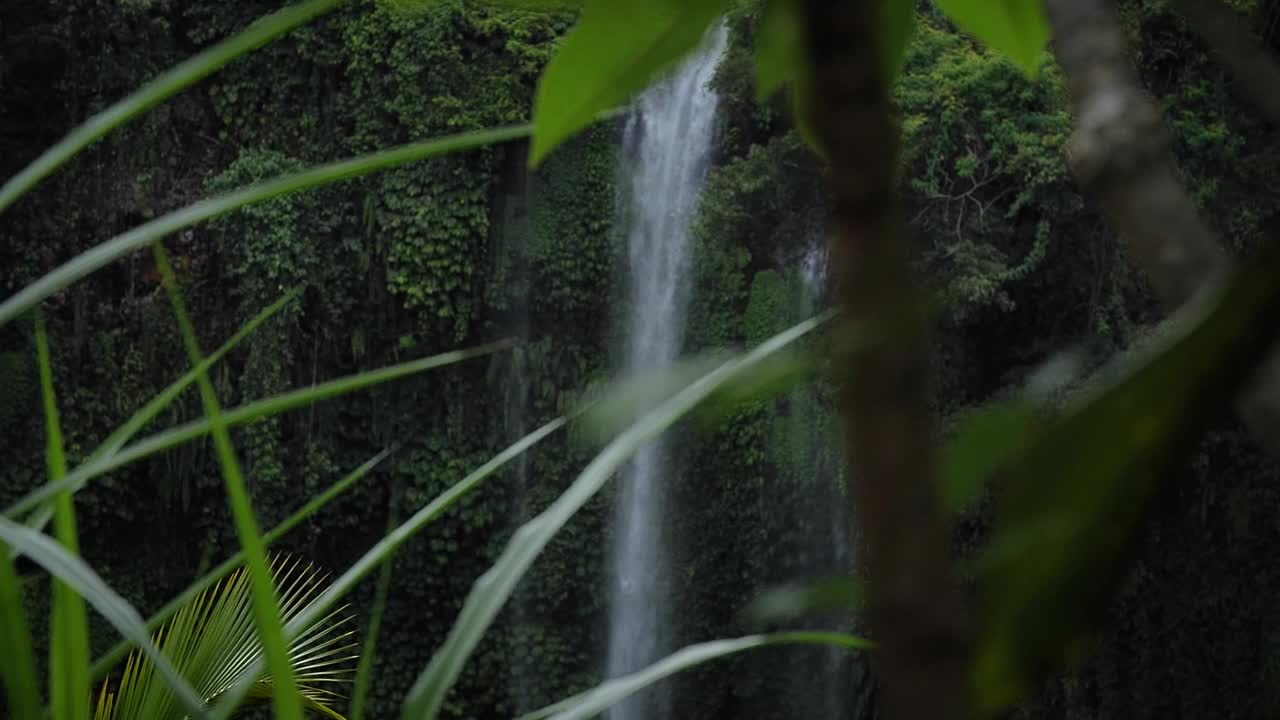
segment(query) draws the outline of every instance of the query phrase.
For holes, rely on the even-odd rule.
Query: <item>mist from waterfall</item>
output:
[[[632,375],[668,366],[676,359],[683,341],[692,264],[690,229],[711,156],[718,98],[709,86],[726,44],[726,28],[716,27],[701,49],[667,78],[644,93],[626,126],[623,149],[630,193],[621,200],[627,231],[629,315],[624,353],[624,373]],[[671,470],[666,444],[661,438],[640,452],[625,470],[615,514],[615,534],[612,556],[607,673],[611,678],[638,670],[670,650],[671,619],[666,602],[666,551],[662,538],[664,477]],[[610,713],[611,720],[640,720],[666,716],[667,692],[661,686],[616,706]]]

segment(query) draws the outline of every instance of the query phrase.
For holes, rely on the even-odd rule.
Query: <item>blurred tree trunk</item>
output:
[[[885,718],[932,720],[968,715],[967,654],[964,607],[950,570],[946,525],[937,500],[934,466],[934,439],[929,404],[930,373],[924,301],[913,276],[904,223],[895,192],[897,134],[878,51],[874,0],[803,0],[815,89],[809,115],[827,155],[835,213],[830,238],[830,256],[842,312],[836,357],[846,449],[850,465],[852,517],[863,540],[870,601],[868,616],[878,649],[874,660],[882,689],[880,708]]]
[[[1110,0],[1047,0],[1054,52],[1066,78],[1077,126],[1068,149],[1072,169],[1080,185],[1100,202],[1107,217],[1168,311],[1176,310],[1229,269],[1233,262],[1179,180],[1169,132],[1158,107],[1139,84],[1116,8]],[[1280,114],[1280,104],[1272,78],[1280,78],[1274,59],[1266,55],[1244,25],[1234,27],[1232,13],[1217,0],[1180,0],[1179,5],[1237,76],[1237,80],[1265,113]],[[1274,457],[1280,457],[1280,354],[1272,353],[1237,397],[1236,409],[1257,442]]]

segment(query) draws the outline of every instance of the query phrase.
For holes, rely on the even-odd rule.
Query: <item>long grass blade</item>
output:
[[[38,689],[35,659],[19,582],[7,544],[0,542],[0,646],[4,651],[4,658],[0,665],[0,681],[4,686],[10,715],[16,718],[38,718],[41,712],[41,702]]]
[[[86,564],[48,536],[0,517],[0,540],[15,548],[72,589],[123,635],[131,639],[156,666],[178,697],[186,712],[194,718],[205,718],[204,703],[159,650],[149,636],[140,616],[132,606],[115,592]],[[80,698],[86,708],[91,701],[91,695]]]
[[[567,424],[568,417],[561,417],[547,423],[519,440],[472,472],[388,534],[347,570],[312,603],[289,622],[286,628],[286,638],[294,639],[319,620],[378,566],[390,559],[398,548],[491,476],[530,448]],[[226,694],[225,700],[213,709],[211,716],[216,720],[226,719],[251,687],[243,682]]]
[[[528,124],[495,129],[466,132],[411,144],[317,167],[252,185],[198,202],[167,214],[99,244],[53,270],[0,304],[0,326],[5,325],[46,298],[113,261],[187,227],[224,215],[240,208],[264,202],[284,195],[349,179],[434,156],[497,144],[528,136],[532,129]]]
[[[270,568],[266,559],[265,548],[228,430],[213,386],[206,371],[198,374],[197,380],[206,416],[210,422],[211,430],[238,536],[246,558],[251,582],[256,623],[269,669],[276,687],[272,703],[273,713],[280,720],[302,720],[302,710],[287,645],[283,633],[283,623]],[[203,359],[193,327],[178,289],[176,280],[161,244],[154,245],[154,256],[182,332],[183,340],[193,367],[198,367]]]
[[[80,152],[130,120],[217,70],[231,61],[260,47],[280,36],[341,5],[346,0],[311,0],[266,16],[250,26],[244,31],[212,47],[167,71],[117,103],[95,115],[45,152],[17,175],[0,187],[0,213],[6,209],[38,183]]]
[[[354,684],[348,720],[363,720],[364,711],[382,619],[388,598],[393,562],[384,562],[380,571],[372,610],[365,640],[361,651]],[[392,531],[397,523],[393,513],[387,532]]]
[[[319,495],[314,497],[271,530],[263,535],[264,546],[270,545],[364,478],[393,452],[394,448],[388,448],[364,463]],[[148,631],[154,631],[171,618],[176,612],[196,599],[198,595],[244,563],[244,552],[239,551],[196,581],[147,620],[146,624]],[[102,679],[128,652],[134,645],[126,639],[115,646],[94,662],[90,669],[91,678],[96,681]]]
[[[828,313],[804,322],[772,338],[739,358],[732,359],[700,378],[641,418],[601,451],[569,488],[545,511],[519,528],[498,560],[475,584],[445,642],[411,688],[400,716],[406,720],[431,720],[437,716],[446,696],[474,649],[541,550],[583,505],[639,450],[722,387],[755,368],[762,362],[819,327],[833,315]]]
[[[84,600],[62,581],[55,578],[53,585],[52,634],[49,653],[50,701],[54,720],[87,720],[90,691],[88,675],[88,623]],[[53,381],[50,353],[43,315],[37,313],[35,332],[42,400],[46,427],[46,461],[49,483],[56,483],[66,475],[66,465]],[[73,555],[80,554],[73,501],[70,492],[61,492],[54,497],[54,521],[56,539]]]
[[[835,632],[788,632],[713,641],[689,646],[637,672],[608,681],[590,690],[520,717],[518,720],[543,720],[548,717],[557,720],[580,720],[593,717],[631,695],[670,676],[708,662],[721,659],[750,650],[779,645],[822,645],[852,650],[873,649],[874,643],[859,637]]]
[[[269,397],[223,412],[223,420],[229,427],[239,425],[332,398],[426,371],[494,353],[512,346],[512,340],[502,340],[466,350],[453,351],[353,375]],[[124,448],[114,454],[80,465],[59,482],[33,490],[5,510],[5,515],[15,519],[45,501],[54,494],[69,489],[76,493],[92,478],[210,433],[211,425],[207,417],[148,437]]]
[[[167,387],[148,402],[100,444],[89,456],[86,462],[92,462],[116,453],[139,431],[172,403],[175,398],[195,381],[199,372],[206,371],[295,297],[299,292],[295,290],[288,293],[259,313],[197,366]],[[52,516],[54,510],[46,504],[44,508],[37,510],[26,524],[40,531]]]

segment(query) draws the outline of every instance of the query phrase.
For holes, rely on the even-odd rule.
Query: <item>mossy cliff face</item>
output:
[[[235,434],[262,524],[271,524],[391,442],[404,444],[368,481],[291,534],[281,546],[340,571],[381,534],[389,513],[411,513],[510,442],[506,407],[519,391],[528,429],[567,410],[583,389],[610,376],[621,328],[618,128],[601,124],[554,154],[536,174],[526,173],[519,143],[432,161],[257,206],[170,240],[204,346],[213,347],[289,286],[304,293],[217,368],[213,380],[227,404],[512,333],[529,338],[517,354],[479,360],[244,427]],[[449,132],[527,120],[539,71],[573,19],[446,0],[414,13],[372,0],[355,0],[344,9],[241,61],[93,149],[7,213],[0,227],[0,295],[96,242],[204,195],[315,163]],[[982,401],[1070,343],[1125,346],[1156,317],[1148,293],[1100,219],[1080,198],[1065,168],[1063,147],[1071,126],[1052,68],[1034,85],[925,11],[897,93],[903,129],[903,188],[921,269],[944,309],[936,326],[938,413],[942,419]],[[1233,430],[1213,436],[1152,534],[1151,549],[1117,604],[1100,654],[1026,710],[1028,717],[1266,715],[1280,661],[1275,606],[1275,474]],[[821,383],[816,391],[743,408],[720,431],[686,435],[683,470],[671,491],[683,641],[740,632],[738,611],[768,582],[806,572],[797,563],[810,537],[779,517],[813,517],[841,496],[840,459],[820,439],[835,432]],[[717,152],[693,229],[697,267],[687,335],[688,351],[755,342],[794,321],[812,303],[801,269],[803,257],[822,242],[822,171],[787,124],[784,100],[754,103],[749,46],[756,11],[750,3],[730,20],[733,40],[716,82],[722,96]],[[60,4],[5,3],[0,54],[0,171],[9,175],[81,119],[163,69],[282,3],[72,0]],[[76,498],[88,559],[129,599],[150,611],[236,547],[216,466],[207,447],[197,443],[98,480]],[[1125,3],[1146,83],[1165,98],[1184,174],[1216,225],[1241,249],[1275,232],[1280,199],[1255,189],[1277,183],[1277,140],[1235,100],[1223,75],[1162,5]],[[57,382],[70,455],[77,460],[186,364],[149,255],[140,252],[47,303],[55,340]],[[593,684],[601,667],[609,496],[605,493],[552,544],[522,591],[526,616],[507,618],[486,638],[446,711],[452,718],[510,717],[512,662],[538,668],[524,688],[526,708]],[[493,561],[514,526],[511,477],[498,477],[399,553],[375,671],[370,716],[386,718],[444,636],[473,580]],[[27,327],[0,329],[0,433],[0,503],[42,481],[42,440]],[[721,664],[676,681],[681,718],[789,717],[804,694],[774,671],[781,655]],[[560,436],[531,453],[526,513],[545,507],[588,459],[582,446]],[[863,666],[856,666],[842,708],[855,715],[873,703]],[[164,415],[165,425],[199,415],[199,400],[190,394]],[[962,547],[982,525],[978,516],[957,525]],[[372,598],[371,583],[351,599],[360,608]],[[43,606],[43,588],[35,583],[30,602]],[[96,650],[114,640],[99,627]]]

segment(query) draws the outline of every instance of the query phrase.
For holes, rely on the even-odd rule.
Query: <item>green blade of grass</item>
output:
[[[193,369],[164,389],[110,435],[91,453],[86,462],[92,462],[116,453],[140,430],[173,402],[177,396],[194,382],[199,372],[206,371],[298,294],[296,290],[288,293],[254,317],[221,346],[202,361],[199,367]],[[37,509],[26,525],[38,530],[43,529],[53,514],[53,510],[47,502],[44,508]]]
[[[629,696],[670,676],[708,662],[721,659],[750,650],[781,645],[822,645],[854,650],[871,650],[875,644],[860,637],[834,632],[787,632],[712,641],[689,646],[637,672],[605,682],[590,690],[520,717],[518,720],[543,720],[548,717],[557,720],[582,720],[593,717]]]
[[[364,478],[393,452],[395,448],[388,448],[364,463],[346,476],[312,499],[263,536],[264,545],[270,545]],[[146,625],[148,631],[154,631],[202,592],[244,563],[244,555],[241,550],[205,574],[148,619]],[[134,646],[127,638],[119,643],[94,662],[90,668],[91,677],[94,681],[102,679]]]
[[[156,646],[149,636],[140,616],[132,606],[115,592],[86,564],[48,536],[0,517],[0,541],[13,547],[49,572],[55,578],[64,583],[97,610],[99,614],[123,635],[131,639],[153,663],[176,694],[186,711],[193,718],[206,718],[204,703]],[[87,707],[92,699],[87,695],[79,700]]]
[[[278,37],[341,5],[345,0],[311,0],[284,9],[260,19],[242,32],[212,47],[169,70],[105,110],[95,115],[45,152],[0,188],[0,214],[42,180],[79,153],[117,128],[237,58],[266,44]]]
[[[223,412],[223,420],[229,426],[240,425],[320,401],[466,360],[487,355],[512,346],[512,340],[502,340],[473,348],[449,352],[353,375],[263,399]],[[150,436],[111,455],[82,464],[57,483],[34,489],[5,510],[6,516],[14,520],[63,490],[78,491],[92,478],[208,434],[211,430],[211,423],[205,418]]]
[[[6,543],[0,541],[0,648],[4,648],[4,660],[0,664],[0,680],[5,688],[8,709],[14,718],[39,718],[41,711],[41,702],[37,685],[36,664],[18,577]]]
[[[256,625],[274,687],[272,702],[273,715],[281,720],[302,720],[302,709],[288,647],[284,638],[282,617],[270,568],[266,559],[265,548],[228,430],[215,391],[206,371],[200,371],[196,377],[205,413],[210,423],[211,431],[238,537],[249,569]],[[184,344],[193,367],[199,367],[203,357],[174,275],[162,246],[158,242],[154,247],[154,256],[183,337]]]
[[[377,567],[390,559],[398,548],[460,500],[481,483],[521,454],[567,424],[569,419],[563,416],[547,423],[519,440],[472,472],[392,531],[370,549],[345,572],[310,605],[290,621],[286,629],[286,636],[290,641],[306,628],[320,619]],[[225,693],[225,698],[212,712],[213,720],[225,720],[251,688],[247,680],[242,682]],[[254,675],[251,671],[246,677]]]
[[[393,562],[384,562],[380,570],[376,592],[366,637],[361,651],[355,678],[348,720],[363,720],[364,711],[377,643],[380,628],[389,593]],[[391,532],[397,524],[394,512],[390,516],[387,531]]]
[[[65,583],[55,577],[53,585],[52,634],[49,649],[49,690],[53,719],[58,720],[88,720],[88,704],[84,699],[90,696],[88,673],[88,621],[83,599]],[[35,332],[42,400],[47,438],[46,461],[49,483],[56,483],[66,475],[66,464],[52,376],[50,353],[43,315],[36,314]],[[60,492],[54,498],[54,514],[55,536],[71,555],[79,555],[79,549],[73,501],[70,492]]]
[[[446,696],[474,649],[541,550],[581,507],[640,449],[723,387],[823,324],[832,315],[828,313],[802,323],[772,338],[741,357],[732,359],[702,377],[645,415],[602,450],[568,489],[545,511],[518,529],[497,561],[475,584],[445,642],[411,688],[400,715],[406,720],[434,720]]]
[[[160,217],[97,245],[43,276],[0,304],[0,326],[5,325],[46,298],[111,262],[182,229],[223,215],[243,207],[264,202],[291,193],[342,181],[429,157],[496,144],[528,136],[532,130],[528,124],[494,129],[466,132],[411,144],[317,167],[252,185],[198,202]]]

